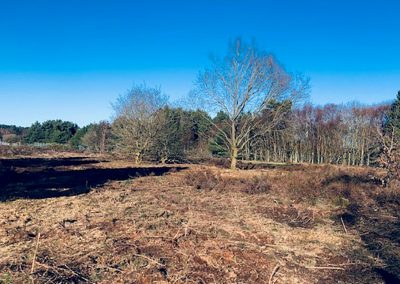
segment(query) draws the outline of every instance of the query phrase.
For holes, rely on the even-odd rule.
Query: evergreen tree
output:
[[[391,106],[391,108],[389,112],[388,113],[385,128],[385,132],[390,133],[394,131],[395,137],[395,139],[400,139],[400,91],[399,91],[396,99]]]
[[[210,139],[209,146],[209,150],[211,151],[212,155],[220,157],[229,157],[229,152],[228,154],[226,143],[222,134],[228,132],[229,128],[230,127],[228,123],[229,119],[228,115],[224,112],[223,111],[219,111],[216,116],[213,120],[213,122],[218,128],[216,131],[215,135]]]
[[[86,134],[93,126],[93,124],[91,124],[84,127],[80,128],[70,140],[69,143],[73,149],[78,149],[82,147],[84,147],[83,138]]]
[[[163,162],[180,161],[186,160],[186,156],[192,154],[197,154],[200,152],[207,151],[207,140],[206,135],[212,126],[207,119],[205,112],[199,110],[193,111],[188,111],[178,108],[165,107],[158,112],[159,119],[161,126],[150,151],[149,152],[149,157],[151,160],[155,160]]]
[[[35,122],[29,129],[25,138],[25,142],[29,144],[38,143],[43,143],[45,139],[45,134],[42,128],[42,126],[39,122]]]
[[[186,143],[187,143],[187,150],[198,149],[204,145],[201,144],[207,145],[208,141],[207,137],[212,126],[210,122],[211,119],[208,114],[204,111],[200,110],[190,111],[185,112],[187,121],[185,129],[186,129],[188,139]]]
[[[183,122],[184,112],[180,109],[176,109],[165,107],[158,114],[160,117],[160,121],[162,125],[161,129],[157,136],[150,153],[153,159],[155,159],[164,163],[168,161],[180,161],[184,159],[185,153],[184,154],[183,139],[184,126]]]
[[[29,129],[25,138],[25,142],[30,144],[35,143],[53,143],[66,144],[76,133],[79,128],[75,123],[59,120],[50,120],[42,123],[37,122],[32,125]]]

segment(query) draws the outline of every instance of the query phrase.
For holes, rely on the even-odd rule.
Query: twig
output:
[[[177,277],[172,283],[174,284],[178,282],[180,280],[185,278],[186,277],[188,276],[184,275],[183,276]]]
[[[133,254],[134,256],[141,257],[148,260],[153,263],[158,265],[161,266],[165,267],[165,265],[151,258],[141,254]]]
[[[225,240],[225,242],[229,243],[245,245],[252,246],[261,249],[269,247],[273,248],[277,247],[277,245],[271,244],[266,244],[260,245],[253,243],[242,241],[229,240]]]
[[[318,267],[314,266],[308,266],[304,268],[310,269],[314,269],[329,270],[345,270],[345,269],[341,267],[325,266]]]
[[[342,217],[340,218],[341,220],[341,222],[343,226],[345,233],[348,234],[348,232],[345,225]]]
[[[40,236],[40,232],[38,232],[36,242],[33,258],[31,268],[31,276],[32,274],[31,279],[33,284],[34,282],[33,274],[35,270],[35,266],[36,258],[39,246]]]
[[[81,275],[77,273],[73,270],[66,264],[63,265],[74,275],[77,276],[87,282],[89,282],[89,280]]]
[[[179,228],[177,232],[173,238],[173,240],[176,240],[177,239],[181,229]]]
[[[49,266],[49,265],[38,262],[36,262],[37,265],[47,269],[48,270],[52,270],[53,272],[60,273],[60,271],[68,271],[74,275],[78,277],[87,282],[89,282],[89,279],[88,279],[72,270],[69,266],[65,264],[63,266],[65,267],[57,267]]]
[[[269,281],[269,282],[267,283],[272,284],[274,283],[273,279],[275,275],[278,271],[280,267],[278,263],[274,268],[270,276]]]

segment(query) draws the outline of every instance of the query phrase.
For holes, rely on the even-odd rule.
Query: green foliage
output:
[[[209,149],[213,156],[223,157],[227,157],[229,156],[228,149],[227,145],[225,144],[226,138],[225,140],[223,136],[224,134],[222,133],[229,133],[229,125],[228,123],[229,119],[228,115],[224,112],[220,110],[214,118],[213,121],[218,128],[214,136],[210,138],[209,145]]]
[[[211,152],[213,156],[222,157],[229,157],[228,148],[227,146],[224,146],[225,141],[223,137],[221,136],[223,135],[221,131],[217,131],[216,135],[211,139],[210,140],[209,145],[209,149]]]
[[[264,110],[262,111],[261,118],[264,121],[269,121],[271,125],[272,125],[274,130],[281,130],[285,129],[289,126],[288,124],[288,120],[286,119],[289,115],[292,110],[293,104],[290,100],[285,100],[281,102],[274,100],[270,100],[267,104]]]
[[[200,110],[190,111],[185,112],[185,116],[188,122],[186,122],[186,134],[189,138],[187,139],[186,144],[193,148],[198,148],[203,140],[205,140],[206,135],[212,129],[211,119],[208,114],[204,111]]]
[[[204,112],[199,110],[193,111],[187,111],[180,108],[175,108],[165,107],[158,112],[159,121],[162,125],[161,129],[156,137],[152,147],[149,152],[151,159],[163,162],[180,161],[185,160],[188,152],[200,147],[206,133],[210,130],[211,126],[210,122],[207,119],[207,114]]]
[[[287,129],[289,126],[289,118],[291,114],[293,103],[289,100],[278,101],[272,98],[265,106],[261,113],[257,115],[256,119],[254,119],[252,123],[259,125],[247,133],[250,136],[255,137],[262,134],[265,130],[274,131]],[[219,111],[213,120],[216,127],[214,135],[211,138],[209,142],[209,149],[213,156],[224,157],[229,157],[229,146],[226,141],[228,141],[224,135],[230,133],[231,123],[230,119],[227,113]],[[240,115],[236,125],[236,131],[240,130],[247,122],[252,120],[253,113],[245,112]],[[251,142],[257,141],[254,137]],[[270,127],[266,129],[265,124]]]
[[[91,124],[79,129],[78,129],[74,136],[71,138],[69,142],[72,148],[75,149],[79,149],[82,147],[84,147],[83,138],[86,134],[93,126],[93,124]]]
[[[390,133],[394,130],[395,137],[400,140],[400,90],[397,95],[397,97],[393,104],[392,103],[391,108],[387,115],[387,119],[385,125],[385,131]]]
[[[91,151],[94,152],[104,153],[106,151],[110,150],[110,140],[112,139],[111,132],[111,125],[106,121],[101,121],[101,122],[89,125],[88,129],[84,135],[81,140],[82,146]]]
[[[219,111],[214,119],[213,118],[214,123],[221,123],[228,120],[229,118],[228,114],[224,113],[226,112],[220,111]]]
[[[102,121],[98,123],[93,123],[79,129],[74,136],[70,139],[69,143],[72,149],[85,149],[94,152],[99,152],[101,153],[105,151],[110,150],[111,131],[111,127],[109,123],[105,121]]]
[[[75,123],[59,120],[50,120],[42,123],[37,122],[32,125],[28,131],[25,138],[25,142],[30,144],[37,143],[53,143],[64,144],[68,143],[71,138],[75,135],[79,127]]]
[[[156,137],[156,141],[153,145],[151,151],[157,160],[164,162],[171,160],[181,160],[184,156],[183,138],[184,128],[184,112],[180,109],[173,109],[166,107],[159,112],[160,122],[162,125],[161,130]]]

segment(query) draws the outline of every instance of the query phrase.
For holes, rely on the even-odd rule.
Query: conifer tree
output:
[[[389,133],[393,132],[395,140],[399,140],[400,138],[400,91],[398,91],[397,97],[395,101],[393,103],[389,112],[387,116],[387,121],[385,127],[385,132]]]

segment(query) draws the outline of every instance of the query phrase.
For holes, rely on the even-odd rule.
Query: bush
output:
[[[269,192],[272,188],[272,187],[271,183],[267,181],[265,177],[254,176],[251,180],[246,180],[248,181],[244,183],[244,187],[242,191],[248,194],[260,194]]]
[[[186,182],[187,185],[192,186],[199,190],[212,190],[216,189],[219,184],[221,183],[222,179],[220,175],[221,174],[214,174],[211,170],[207,169],[203,169],[203,170],[188,173],[185,178]]]
[[[205,190],[226,191],[224,190],[240,191],[249,194],[260,194],[269,192],[273,186],[263,177],[256,176],[249,179],[242,178],[222,177],[220,172],[215,172],[209,169],[201,169],[203,170],[188,173],[185,177],[186,183],[187,185],[192,186],[198,190]]]

